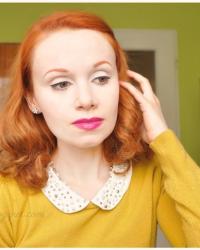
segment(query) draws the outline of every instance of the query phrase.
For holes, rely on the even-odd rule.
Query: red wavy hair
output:
[[[94,14],[80,11],[66,11],[62,12],[57,12],[41,19],[32,26],[20,46],[13,68],[11,76],[11,86],[9,95],[1,114],[0,127],[0,173],[4,176],[8,176],[13,177],[23,185],[34,188],[39,189],[45,186],[48,178],[46,168],[51,159],[52,154],[56,151],[57,143],[56,138],[49,129],[42,114],[36,115],[31,112],[27,104],[26,98],[27,94],[33,93],[33,88],[31,78],[31,63],[32,53],[35,46],[45,35],[63,28],[74,29],[88,29],[97,31],[102,33],[111,44],[115,52],[119,79],[131,81],[128,77],[126,71],[128,68],[127,61],[127,57],[116,39],[112,30],[102,18]],[[130,160],[137,161],[151,154],[151,151],[146,143],[142,140],[140,129],[142,122],[142,114],[138,104],[129,92],[120,86],[119,107],[117,121],[114,129],[111,135],[103,141],[103,152],[107,161],[111,164],[122,163]]]

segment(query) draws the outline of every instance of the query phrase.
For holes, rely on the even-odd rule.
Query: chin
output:
[[[85,140],[79,140],[79,143],[73,146],[76,146],[80,148],[88,148],[97,147],[102,144],[105,138],[104,137],[98,138],[94,136],[93,138],[88,138],[86,139],[85,137]]]

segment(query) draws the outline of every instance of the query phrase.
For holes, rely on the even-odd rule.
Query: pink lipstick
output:
[[[87,130],[91,130],[95,129],[101,125],[103,121],[103,118],[95,117],[91,118],[84,118],[77,120],[72,123],[73,124],[77,127],[81,129]]]

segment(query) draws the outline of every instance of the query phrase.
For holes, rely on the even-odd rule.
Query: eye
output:
[[[98,80],[98,84],[100,85],[104,85],[104,84],[108,83],[108,82],[110,78],[111,77],[105,76],[99,76],[101,77],[97,77],[93,80],[97,80],[96,79]]]
[[[50,86],[54,89],[58,89],[59,90],[67,88],[70,84],[71,83],[67,81],[64,81],[57,83],[53,85]]]

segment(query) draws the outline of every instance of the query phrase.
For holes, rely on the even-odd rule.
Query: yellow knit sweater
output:
[[[81,211],[71,214],[67,214],[61,211],[54,206],[41,191],[34,193],[18,184],[14,179],[0,176],[0,246],[3,247],[154,247],[156,239],[156,226],[158,221],[161,228],[172,245],[176,247],[200,247],[200,169],[197,165],[186,152],[173,132],[169,129],[157,137],[150,145],[155,154],[151,161],[143,161],[133,166],[133,175],[128,189],[121,200],[115,208],[111,210],[103,210],[91,202],[86,208]]]

